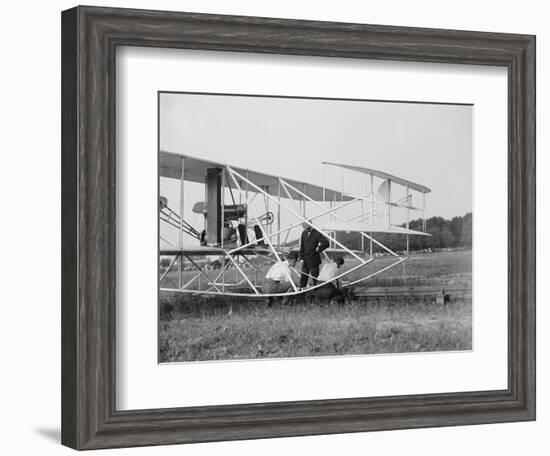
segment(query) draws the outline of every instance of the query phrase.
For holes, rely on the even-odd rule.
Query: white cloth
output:
[[[318,277],[318,280],[322,282],[331,282],[335,277],[339,275],[337,263],[326,263],[322,268]]]
[[[281,282],[290,282],[289,278],[291,275],[291,273],[288,260],[286,260],[281,263],[279,262],[275,264],[270,268],[265,277],[266,279],[270,279]],[[286,274],[285,272],[286,269]]]

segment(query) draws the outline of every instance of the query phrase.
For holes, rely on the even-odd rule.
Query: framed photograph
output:
[[[76,450],[535,420],[535,36],[524,35],[77,6],[62,14],[62,443]]]

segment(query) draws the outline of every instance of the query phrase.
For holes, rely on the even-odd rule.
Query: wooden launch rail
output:
[[[462,285],[460,286],[411,286],[389,287],[358,287],[354,290],[354,294],[357,299],[365,300],[382,298],[395,297],[403,298],[404,297],[433,297],[438,304],[443,304],[450,301],[452,297],[471,295],[472,291],[470,287]]]

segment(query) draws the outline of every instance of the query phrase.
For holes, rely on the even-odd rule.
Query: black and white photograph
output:
[[[550,157],[550,89],[550,16],[546,2],[459,1],[443,4],[434,0],[375,2],[212,0],[103,0],[95,6],[62,0],[46,2],[6,2],[3,25],[3,150],[0,168],[4,222],[2,226],[2,452],[6,455],[67,456],[78,450],[111,456],[365,456],[468,456],[487,449],[499,456],[548,456],[550,420],[550,312],[546,304],[550,299]]]
[[[416,101],[342,99],[236,94],[158,92],[159,363],[427,352],[472,351],[472,263],[473,105]]]

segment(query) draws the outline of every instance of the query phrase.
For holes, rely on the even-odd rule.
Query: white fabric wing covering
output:
[[[376,233],[389,233],[400,234],[419,235],[430,236],[429,233],[408,229],[395,225],[391,225],[389,228],[381,225],[375,225],[371,226],[369,223],[359,223],[337,222],[325,223],[319,228],[323,231],[328,232],[334,231],[339,232],[363,232],[367,233],[371,232]]]

